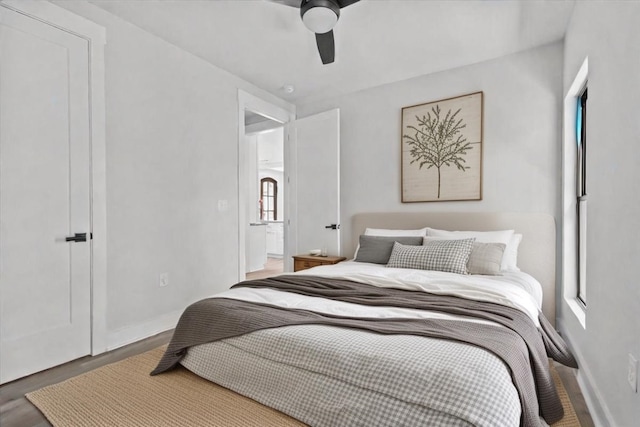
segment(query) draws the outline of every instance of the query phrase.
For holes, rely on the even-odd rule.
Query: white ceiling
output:
[[[336,62],[322,66],[316,47],[314,34],[305,28],[300,18],[298,9],[260,0],[88,0],[94,4],[181,48],[282,98],[297,104],[339,95],[413,77],[479,62],[563,39],[572,12],[574,0],[517,0],[506,1],[486,0],[363,0],[344,9],[334,30],[336,45]],[[289,84],[296,88],[292,94],[286,93],[282,87]]]

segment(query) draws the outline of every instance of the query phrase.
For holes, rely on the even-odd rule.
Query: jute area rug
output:
[[[46,417],[56,427],[161,427],[194,427],[201,426],[224,427],[258,426],[263,427],[300,427],[304,424],[284,414],[201,378],[181,367],[173,371],[152,377],[148,373],[154,368],[163,353],[164,346],[156,349],[92,371],[25,395]],[[552,426],[556,427],[572,427],[581,426],[558,375],[554,369],[553,373],[565,410],[565,418]]]

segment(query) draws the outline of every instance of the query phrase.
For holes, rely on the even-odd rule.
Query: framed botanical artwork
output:
[[[402,202],[482,200],[482,148],[483,126],[483,91],[470,94],[403,108],[402,115],[401,162]]]

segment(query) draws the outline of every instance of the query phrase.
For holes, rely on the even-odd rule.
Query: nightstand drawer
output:
[[[295,260],[294,265],[294,271],[298,271],[310,268],[317,266],[323,265],[323,263],[319,261],[301,260]]]

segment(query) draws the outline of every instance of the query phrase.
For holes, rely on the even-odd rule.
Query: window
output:
[[[277,181],[271,177],[261,178],[260,185],[260,218],[264,221],[273,221],[277,220]]]
[[[587,141],[586,129],[587,111],[587,90],[586,86],[577,99],[576,122],[576,135],[577,147],[576,170],[576,199],[577,231],[576,235],[577,239],[577,270],[578,298],[586,307],[586,259],[587,251],[586,247],[587,213],[586,169]]]
[[[587,238],[587,177],[589,173],[587,169],[587,93],[589,70],[588,58],[585,58],[565,96],[563,112],[562,183],[562,277],[561,287],[564,301],[584,329],[586,329],[587,289]]]

